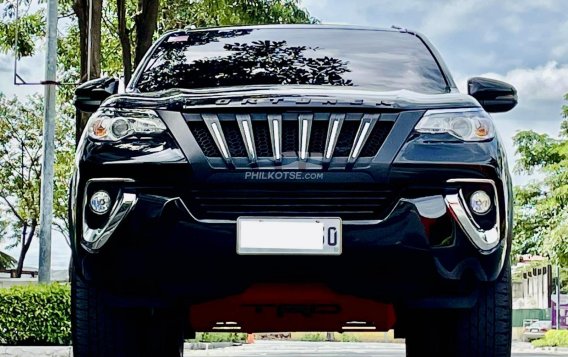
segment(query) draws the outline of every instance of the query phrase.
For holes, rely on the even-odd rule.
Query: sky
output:
[[[512,138],[518,130],[534,130],[556,136],[562,119],[561,110],[564,94],[568,93],[568,0],[502,0],[498,1],[480,0],[399,0],[395,1],[377,0],[301,0],[304,7],[315,17],[326,23],[389,27],[394,25],[420,32],[428,37],[442,55],[461,91],[465,91],[468,77],[482,76],[503,80],[514,85],[518,89],[519,105],[508,113],[492,115],[513,166],[515,157]],[[41,87],[13,86],[13,58],[8,55],[0,55],[0,93],[23,96],[41,90]],[[43,79],[44,56],[41,50],[35,57],[22,60],[19,64],[19,74],[30,82]],[[68,257],[68,250],[62,237],[54,234],[53,267],[65,268]],[[37,266],[37,245],[33,245],[25,265]],[[514,174],[514,184],[525,184],[531,177]]]

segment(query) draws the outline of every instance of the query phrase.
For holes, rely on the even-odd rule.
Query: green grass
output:
[[[196,334],[196,339],[193,341],[198,342],[210,343],[217,342],[227,342],[242,343],[246,341],[246,333],[232,333],[226,332],[228,333],[218,332],[201,332]]]

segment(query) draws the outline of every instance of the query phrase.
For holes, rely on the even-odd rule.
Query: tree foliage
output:
[[[8,52],[13,51],[17,36],[18,43],[17,50],[17,58],[34,55],[36,49],[36,45],[39,40],[45,36],[45,26],[44,13],[43,9],[30,10],[31,0],[25,0],[19,1],[20,10],[19,11],[19,18],[16,18],[16,1],[4,0],[0,0],[0,38],[0,52]]]
[[[238,37],[250,33],[250,29],[229,31],[207,32],[192,37],[192,41],[165,43],[153,53],[151,60],[152,66],[143,73],[137,88],[144,92],[155,91],[170,88],[192,88],[239,85],[243,83],[254,84],[320,84],[340,86],[351,86],[352,82],[343,78],[342,74],[350,71],[345,61],[326,56],[317,58],[306,56],[304,53],[314,49],[306,46],[289,46],[286,41],[254,41],[250,43],[228,43],[222,46],[226,53],[222,56],[217,56],[199,59],[187,64],[186,53],[191,46],[217,42],[221,38],[229,38],[238,41]]]
[[[8,254],[4,252],[0,251],[0,270],[9,269],[13,267],[16,262],[15,259]],[[4,237],[7,231],[7,223],[4,219],[0,218],[0,243],[2,243]]]
[[[561,124],[559,139],[531,131],[521,131],[515,135],[514,140],[519,158],[516,169],[520,173],[532,174],[536,173],[544,177],[523,187],[517,187],[515,193],[515,200],[514,253],[518,254],[529,253],[545,253],[565,266],[568,264],[568,106],[564,105],[563,110],[564,119]]]
[[[126,81],[130,79],[132,69],[136,67],[156,37],[172,29],[196,27],[288,23],[312,23],[317,22],[308,12],[300,7],[298,0],[201,0],[179,1],[140,0],[136,2],[132,0],[120,0],[116,3],[108,3],[103,12],[103,26],[102,30],[104,42],[102,49],[103,72],[115,75],[124,74]]]
[[[83,82],[89,78],[97,78],[104,74],[114,76],[123,76],[127,83],[133,71],[158,35],[172,29],[194,27],[255,24],[292,23],[309,23],[318,22],[308,12],[300,7],[299,0],[177,0],[171,1],[149,0],[121,0],[113,1],[93,0],[91,23],[89,28],[89,0],[59,0],[60,19],[64,19],[60,28],[58,56],[60,74],[58,78],[60,82],[75,83]],[[37,49],[36,45],[44,36],[45,13],[42,9],[31,5],[43,2],[45,0],[0,0],[0,52],[10,52],[14,46],[16,24],[20,28],[18,40],[18,57],[33,55]],[[88,119],[87,115],[77,114],[75,133],[77,141]],[[15,19],[15,5],[18,1],[21,9],[19,20]],[[90,60],[89,62],[88,39],[90,33]],[[69,101],[70,97],[63,97]]]
[[[149,0],[122,0],[112,1],[94,0],[90,33],[92,37],[90,68],[88,72],[88,0],[59,0],[60,19],[58,49],[58,81],[65,83],[77,83],[85,81],[89,71],[92,78],[98,78],[102,74],[129,78],[134,68],[159,34],[175,28],[272,23],[309,23],[316,22],[299,4],[299,0],[175,0],[171,1]],[[43,106],[41,97],[33,96],[24,101],[6,98],[0,94],[0,190],[0,213],[6,226],[1,238],[7,238],[13,246],[21,246],[17,269],[21,272],[27,250],[37,232],[39,221],[39,197]],[[67,236],[67,180],[72,169],[74,145],[73,137],[78,138],[89,116],[78,115],[73,132],[73,121],[74,111],[71,106],[74,86],[60,86],[58,97],[59,119],[56,134],[56,154],[54,204],[54,222],[59,230]],[[45,11],[41,5],[45,0],[0,0],[0,52],[11,53],[16,41],[16,29],[19,29],[17,39],[17,57],[33,56],[45,36]],[[0,267],[10,265],[10,259],[0,253]],[[16,18],[16,4],[20,5],[19,18]]]
[[[20,252],[17,267],[17,276],[21,275],[26,254],[33,240],[38,233],[42,146],[43,110],[43,99],[38,95],[29,97],[23,103],[16,98],[9,99],[0,94],[0,163],[0,205],[2,217],[7,224],[4,237],[12,242],[12,247],[19,246]],[[73,154],[73,144],[72,123],[68,115],[64,115],[68,110],[60,113],[56,133],[56,145],[54,203],[54,214],[56,227],[66,236],[68,235],[66,209],[67,183],[72,166]]]

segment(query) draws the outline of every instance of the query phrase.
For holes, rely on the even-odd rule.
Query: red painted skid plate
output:
[[[190,321],[192,329],[196,331],[213,331],[213,327],[224,326],[218,322],[236,322],[243,332],[308,331],[341,331],[351,321],[361,321],[376,327],[377,331],[387,331],[393,327],[396,319],[392,305],[377,302],[347,295],[336,294],[328,288],[322,285],[304,284],[306,285],[258,285],[250,288],[241,294],[218,300],[192,306],[190,310]]]

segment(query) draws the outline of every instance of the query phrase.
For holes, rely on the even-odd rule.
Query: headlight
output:
[[[118,141],[129,136],[140,135],[150,135],[162,133],[167,129],[163,122],[153,110],[139,109],[126,109],[104,108],[97,111],[89,120],[87,124],[87,128],[89,137],[96,140],[109,141]]]
[[[446,133],[465,141],[482,141],[494,138],[495,134],[495,130],[491,118],[488,113],[480,109],[452,109],[450,110],[433,110],[427,111],[415,128],[416,132],[435,134]]]

